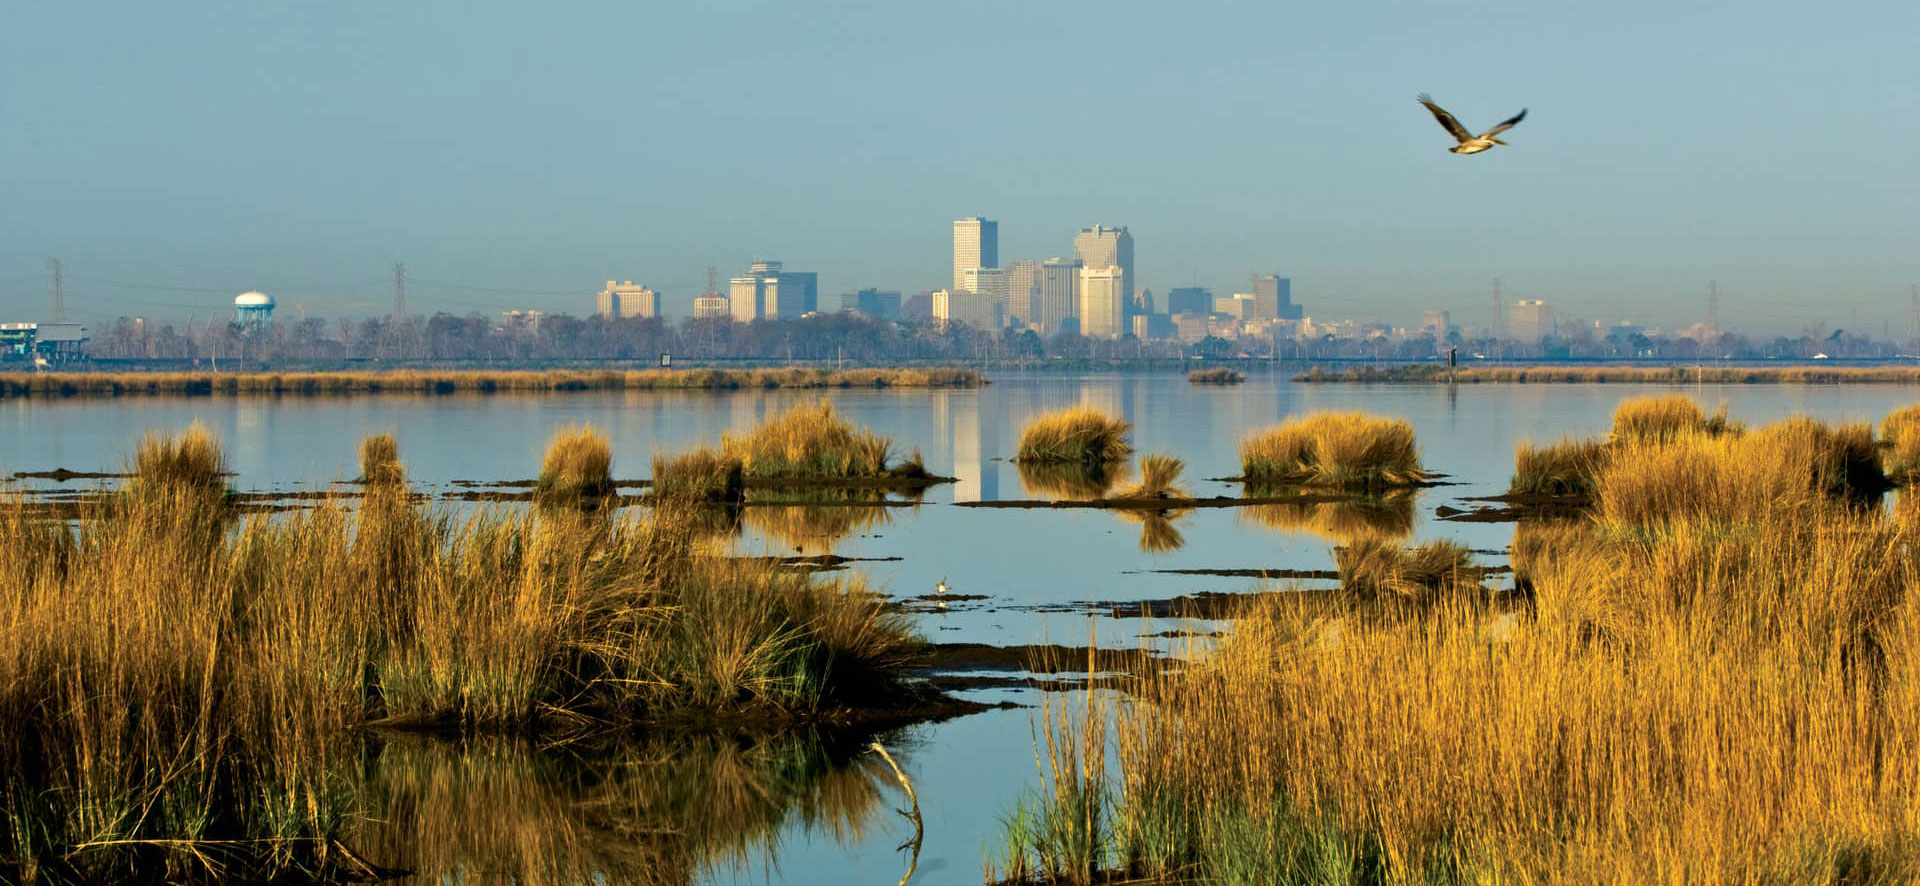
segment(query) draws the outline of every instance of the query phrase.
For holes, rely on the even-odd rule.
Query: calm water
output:
[[[1235,474],[1237,438],[1294,413],[1360,409],[1412,422],[1427,465],[1461,484],[1425,490],[1387,521],[1401,522],[1410,539],[1456,538],[1501,563],[1512,526],[1437,522],[1434,507],[1504,490],[1517,442],[1604,431],[1619,399],[1680,391],[1753,425],[1800,413],[1831,421],[1872,421],[1920,399],[1920,387],[1489,385],[1464,387],[1304,385],[1260,375],[1237,387],[1193,387],[1178,374],[1002,375],[978,391],[838,391],[824,395],[845,415],[923,454],[928,467],[960,481],[931,490],[917,508],[796,510],[749,508],[742,552],[821,553],[900,560],[857,564],[875,585],[900,597],[928,593],[943,577],[956,591],[988,598],[916,617],[929,638],[1007,644],[1045,641],[1133,646],[1146,634],[1212,625],[1091,617],[1074,604],[1162,599],[1196,591],[1249,591],[1257,580],[1161,574],[1149,570],[1240,568],[1331,569],[1333,540],[1351,515],[1332,510],[1202,509],[1172,519],[1177,547],[1161,527],[1146,551],[1141,524],[1103,511],[956,508],[955,502],[1053,497],[1028,490],[1009,458],[1023,423],[1042,412],[1084,402],[1122,414],[1133,423],[1136,451],[1169,453],[1187,461],[1186,481],[1199,495],[1234,494],[1235,486],[1204,479]],[[456,482],[531,478],[547,441],[562,425],[590,423],[612,438],[618,477],[645,478],[650,457],[741,430],[820,392],[751,392],[719,394],[637,392],[485,397],[306,399],[146,399],[0,402],[0,470],[118,470],[143,431],[205,422],[222,437],[240,489],[301,490],[356,475],[355,446],[367,433],[394,431],[414,482],[428,491],[454,492]],[[841,749],[768,748],[749,766],[710,747],[609,751],[604,759],[526,760],[526,748],[491,754],[486,763],[528,781],[514,795],[564,811],[593,803],[599,820],[530,817],[514,823],[521,835],[552,828],[552,851],[564,854],[623,830],[604,816],[626,816],[638,828],[688,833],[684,819],[647,825],[649,815],[693,816],[705,805],[743,825],[733,832],[683,838],[688,876],[716,883],[894,882],[905,865],[893,848],[908,834],[889,775]],[[983,852],[996,843],[1000,818],[1035,777],[1029,710],[995,711],[892,736],[925,807],[927,836],[915,883],[979,883]],[[432,749],[393,754],[402,788],[427,777],[443,808],[499,808],[502,780],[467,761],[435,762]],[[422,871],[456,864],[471,874],[508,874],[516,863],[463,847],[460,821],[380,839],[381,846],[432,841],[445,851],[393,850],[425,861]],[[786,805],[748,812],[682,796],[691,811],[634,801],[701,778]],[[635,773],[634,758],[681,764],[625,786],[627,806],[581,793],[583,783],[605,791],[608,773]],[[594,857],[550,867],[603,870],[613,863]],[[986,700],[1037,701],[1023,691],[980,694]]]

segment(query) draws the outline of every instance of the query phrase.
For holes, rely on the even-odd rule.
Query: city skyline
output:
[[[822,291],[940,289],[950,243],[931,233],[972,212],[1002,220],[1001,258],[1065,255],[1058,236],[1097,220],[1126,225],[1147,244],[1136,283],[1157,292],[1194,283],[1231,295],[1253,271],[1289,275],[1315,309],[1363,320],[1394,320],[1439,307],[1466,325],[1485,322],[1489,280],[1575,315],[1676,327],[1705,319],[1705,282],[1720,281],[1722,326],[1760,332],[1905,323],[1920,231],[1904,146],[1920,141],[1920,75],[1902,62],[1920,12],[1909,4],[1870,1],[1831,15],[1776,1],[1727,8],[1639,3],[1557,10],[1507,0],[1445,7],[1403,1],[1355,9],[1200,5],[1173,17],[1153,3],[982,4],[970,16],[1026,22],[961,38],[940,9],[870,3],[829,16],[815,3],[573,9],[533,16],[503,4],[103,6],[24,0],[17,16],[35,25],[0,34],[0,115],[21,124],[0,148],[0,298],[21,309],[45,302],[47,258],[66,262],[69,312],[94,323],[122,315],[205,316],[238,291],[259,290],[326,316],[382,314],[391,300],[386,268],[407,262],[415,312],[499,312],[633,278],[661,292],[668,316],[685,316],[709,265],[736,270],[765,255],[820,272]],[[1450,155],[1413,94],[1426,90],[1468,120],[1532,108],[1508,149],[1468,158]],[[1062,107],[1113,107],[1128,123],[1128,139],[1095,141]],[[945,47],[1002,59],[958,83],[924,58]],[[1048,45],[1055,33],[1123,60],[1095,77]],[[1781,135],[1780,107],[1830,137],[1813,146]],[[612,34],[666,34],[638,65]],[[1499,46],[1499,64],[1461,66],[1459,46]],[[763,40],[776,51],[718,64],[740,40]],[[991,117],[993,127],[953,125],[968,115]],[[779,138],[745,138],[770,123]]]

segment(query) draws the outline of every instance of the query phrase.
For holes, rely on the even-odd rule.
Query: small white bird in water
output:
[[[947,609],[947,602],[944,597],[950,589],[944,578],[937,585],[935,591],[939,598],[936,602],[936,607],[941,610]]]
[[[1473,154],[1487,150],[1496,145],[1507,145],[1496,137],[1521,122],[1527,114],[1526,109],[1477,136],[1473,135],[1449,113],[1435,104],[1429,95],[1422,93],[1416,97],[1434,116],[1445,129],[1456,138],[1459,144],[1448,151],[1459,154]]]

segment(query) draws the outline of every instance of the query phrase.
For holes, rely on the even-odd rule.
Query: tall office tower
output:
[[[1114,265],[1110,265],[1104,268],[1082,268],[1079,273],[1081,304],[1079,315],[1081,334],[1091,338],[1115,338],[1129,330],[1124,268]]]
[[[1213,296],[1207,287],[1191,286],[1171,288],[1167,293],[1168,307],[1168,314],[1207,314],[1212,310]]]
[[[733,319],[740,322],[762,319],[794,318],[817,310],[818,276],[816,272],[793,272],[784,270],[782,263],[774,261],[760,261],[752,264],[746,274],[731,279],[729,300]]]
[[[610,279],[597,297],[597,314],[602,318],[658,317],[658,297],[654,291],[643,285],[636,285],[631,280],[618,283]]]
[[[1509,338],[1518,342],[1532,343],[1555,333],[1551,308],[1542,300],[1523,300],[1516,302],[1508,311]]]
[[[1003,318],[1009,290],[1009,283],[1005,269],[997,268],[972,268],[963,272],[963,289],[994,300],[1000,305]]]
[[[707,292],[694,299],[692,310],[694,319],[702,320],[725,319],[730,316],[730,301],[728,296],[721,295],[716,292]]]
[[[1300,319],[1303,315],[1303,308],[1291,302],[1291,279],[1269,274],[1256,274],[1252,277],[1256,316],[1248,319]]]
[[[1122,269],[1123,280],[1123,310],[1130,312],[1130,296],[1135,291],[1134,256],[1134,242],[1127,228],[1096,225],[1081,230],[1074,240],[1076,253],[1084,268],[1100,269],[1115,265]]]
[[[1079,273],[1082,262],[1055,257],[1042,262],[1039,291],[1030,321],[1046,335],[1059,335],[1068,320],[1077,317],[1079,309]]]
[[[1444,341],[1452,328],[1449,312],[1444,310],[1428,310],[1423,313],[1422,323],[1420,331],[1434,336],[1436,340]]]
[[[998,268],[997,233],[997,222],[981,217],[970,217],[954,221],[954,256],[953,273],[955,289],[965,289],[962,273],[974,268]]]
[[[1035,325],[1034,312],[1039,293],[1043,270],[1040,263],[1028,260],[1018,260],[1008,264],[1006,269],[1007,293],[1005,316],[1009,324]]]

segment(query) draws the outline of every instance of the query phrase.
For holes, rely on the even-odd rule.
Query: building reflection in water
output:
[[[937,420],[944,419],[952,454],[952,475],[956,480],[953,497],[956,502],[999,500],[999,462],[992,460],[998,438],[996,414],[990,406],[983,406],[981,392],[976,390],[962,391],[942,391],[935,404]]]

